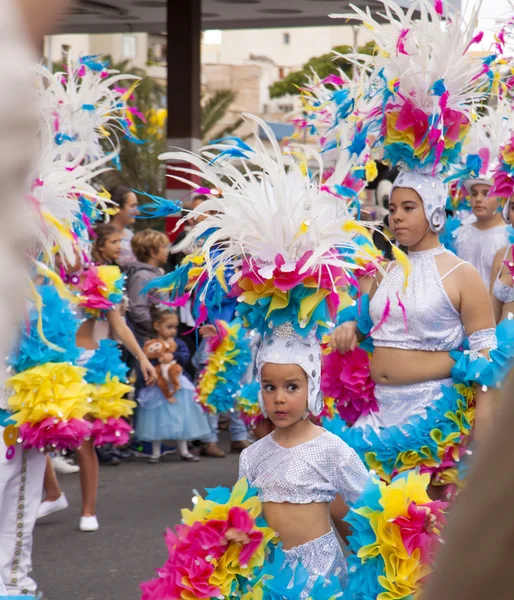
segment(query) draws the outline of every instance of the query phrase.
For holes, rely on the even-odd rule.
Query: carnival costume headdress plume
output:
[[[330,184],[339,186],[338,193],[356,197],[364,188],[367,181],[373,181],[377,175],[376,163],[372,160],[369,135],[379,133],[373,131],[374,122],[365,118],[376,102],[367,94],[368,76],[364,69],[360,69],[354,79],[349,79],[341,69],[338,74],[330,74],[322,80],[314,70],[306,83],[300,90],[302,102],[302,110],[291,115],[291,120],[298,130],[297,136],[300,131],[305,131],[315,138],[324,162],[323,180],[330,180]],[[335,164],[345,164],[347,168],[341,173],[334,174]],[[345,161],[341,161],[340,153],[346,153]]]
[[[144,118],[135,107],[128,106],[128,101],[140,79],[136,75],[122,74],[118,70],[109,69],[108,63],[97,56],[83,56],[76,61],[69,52],[65,66],[65,72],[56,72],[52,73],[41,65],[35,65],[36,85],[41,107],[53,124],[55,144],[68,156],[74,148],[64,142],[80,141],[85,147],[85,154],[89,162],[106,157],[116,159],[119,148],[119,140],[123,135],[135,141],[130,129],[133,124],[133,115]],[[122,87],[122,82],[131,82],[129,89]]]
[[[254,147],[236,138],[225,139],[203,149],[200,157],[179,151],[166,154],[161,158],[188,161],[196,168],[213,191],[212,196],[187,217],[203,214],[204,220],[195,226],[190,234],[190,238],[205,238],[202,250],[209,279],[220,279],[228,268],[236,270],[228,283],[228,293],[238,298],[238,311],[247,326],[269,336],[262,346],[263,354],[273,347],[278,334],[288,349],[294,346],[297,356],[313,357],[307,374],[317,397],[319,389],[319,347],[316,337],[335,323],[337,312],[350,302],[344,290],[352,278],[355,256],[367,254],[353,238],[366,230],[352,218],[344,198],[322,182],[322,160],[319,154],[295,146],[284,156],[273,133],[263,121],[251,115],[244,115],[247,122],[258,125],[265,133],[272,148],[270,152],[256,135]],[[275,363],[295,354],[292,349],[285,354],[273,351]],[[349,164],[338,164],[335,170],[351,168]],[[181,169],[185,174],[197,172],[192,169]],[[313,163],[315,175],[311,171],[309,160]]]
[[[35,87],[39,96],[40,119],[39,136],[40,149],[31,176],[32,186],[31,203],[40,224],[36,228],[36,237],[40,245],[35,250],[35,255],[42,251],[50,258],[55,247],[73,264],[77,229],[83,227],[84,216],[83,212],[86,205],[105,210],[108,199],[104,193],[96,191],[90,181],[108,168],[108,164],[112,159],[116,164],[120,149],[119,140],[121,135],[135,139],[130,133],[130,108],[127,103],[130,92],[117,87],[121,79],[138,80],[135,76],[120,75],[117,71],[108,71],[106,63],[93,56],[84,56],[76,63],[69,57],[65,73],[51,73],[41,66],[34,66]]]
[[[372,93],[380,93],[383,105],[371,115],[381,122],[381,137],[377,142],[384,149],[384,160],[403,169],[395,183],[396,187],[414,188],[422,198],[426,215],[432,230],[440,231],[444,224],[447,193],[443,180],[453,166],[459,164],[462,145],[472,126],[474,106],[482,100],[484,92],[490,85],[490,61],[475,59],[468,53],[471,46],[482,38],[481,34],[474,35],[477,8],[468,24],[457,14],[448,15],[444,20],[442,2],[436,2],[435,7],[427,0],[415,0],[406,12],[392,0],[383,0],[386,23],[381,24],[372,17],[369,8],[366,13],[352,5],[354,13],[343,16],[362,21],[378,47],[374,56],[354,55],[353,60],[368,67],[370,71]]]
[[[199,172],[215,193],[184,219],[201,214],[206,218],[190,232],[190,238],[206,238],[202,248],[210,278],[220,275],[228,267],[236,268],[237,272],[229,282],[232,294],[238,297],[240,313],[249,327],[267,333],[279,325],[290,322],[296,334],[306,337],[312,329],[318,327],[318,332],[333,323],[337,312],[341,307],[341,291],[349,281],[354,264],[350,257],[365,253],[353,239],[365,229],[357,224],[348,211],[345,200],[320,182],[322,163],[321,157],[315,152],[306,153],[299,147],[292,147],[288,155],[283,156],[277,141],[268,126],[257,117],[245,115],[246,121],[253,121],[264,130],[271,145],[271,152],[267,151],[261,140],[255,135],[256,144],[254,148],[236,138],[221,141],[202,150],[202,157],[182,152],[167,153],[160,158],[188,160]],[[312,174],[308,160],[312,160],[316,174]],[[181,169],[185,173],[199,173],[192,169]],[[187,179],[181,179],[194,187]]]

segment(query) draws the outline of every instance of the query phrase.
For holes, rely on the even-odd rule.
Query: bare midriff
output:
[[[318,503],[298,504],[265,502],[263,506],[264,517],[269,527],[279,534],[285,551],[316,539],[330,532],[331,528],[328,503]]]
[[[94,318],[90,318],[83,322],[80,326],[77,332],[76,337],[76,343],[78,347],[88,350],[96,350],[98,347],[98,345],[94,338],[94,329],[96,320]]]
[[[375,347],[370,364],[371,377],[377,384],[394,386],[401,385],[406,385],[448,378],[455,363],[448,352],[438,352],[415,350],[407,350],[385,347]]]

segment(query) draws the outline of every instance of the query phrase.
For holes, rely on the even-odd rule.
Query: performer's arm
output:
[[[500,249],[496,254],[493,263],[491,275],[490,286],[490,296],[493,308],[496,323],[499,323],[501,319],[503,304],[493,293],[493,287],[500,273],[503,263],[503,258],[505,254],[504,249]]]
[[[493,311],[488,292],[477,270],[469,264],[457,270],[461,302],[461,318],[470,342],[471,359],[477,358],[482,355],[489,359],[489,351],[496,347],[495,322]],[[475,384],[476,390],[475,437],[481,443],[487,436],[492,426],[494,405],[494,390],[486,389],[479,384]]]

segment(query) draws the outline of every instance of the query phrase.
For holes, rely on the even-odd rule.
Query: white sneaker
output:
[[[79,528],[81,532],[93,532],[99,530],[99,524],[96,516],[81,516]]]
[[[56,472],[62,474],[70,474],[78,472],[80,470],[79,466],[71,464],[61,455],[57,455],[53,457],[52,456],[51,461],[53,466]]]
[[[63,492],[58,499],[54,501],[50,501],[44,500],[40,505],[37,514],[37,519],[39,519],[64,509],[68,508],[69,505],[66,497]]]

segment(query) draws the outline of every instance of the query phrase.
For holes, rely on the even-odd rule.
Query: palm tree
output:
[[[167,150],[166,121],[168,112],[163,107],[166,91],[164,87],[146,74],[143,69],[131,67],[127,60],[111,66],[122,73],[137,75],[142,78],[134,93],[133,103],[144,117],[144,121],[136,118],[137,124],[133,133],[144,143],[136,144],[126,139],[121,139],[120,170],[114,169],[103,175],[101,183],[108,188],[119,184],[128,185],[133,189],[158,196],[165,196],[166,190],[165,164],[158,160],[158,156]],[[217,138],[232,135],[244,121],[239,117],[227,126],[220,126],[236,97],[232,90],[219,90],[211,95],[202,97],[202,122],[201,127],[202,141],[206,144]],[[163,230],[164,222],[158,219],[138,219],[137,229],[150,226]]]
[[[244,121],[240,116],[230,124],[224,127],[219,126],[224,119],[230,107],[236,98],[236,94],[233,90],[227,89],[222,89],[209,96],[202,96],[202,119],[201,130],[202,140],[205,144],[218,138],[232,135],[240,128]]]

